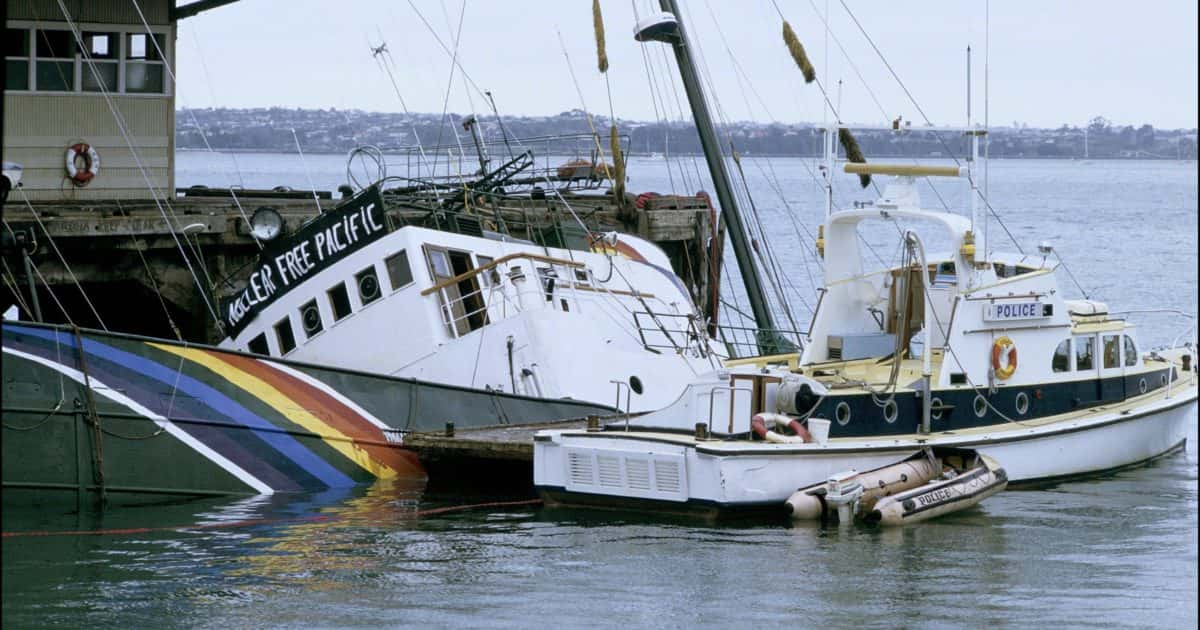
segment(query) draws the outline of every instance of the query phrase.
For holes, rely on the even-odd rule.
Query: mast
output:
[[[671,44],[677,63],[721,209],[720,218],[728,224],[730,237],[736,260],[741,273],[753,315],[759,330],[758,337],[760,351],[767,353],[778,350],[774,323],[747,240],[746,234],[716,133],[693,59],[691,55],[676,0],[660,0],[661,9],[674,17],[674,24],[660,22],[639,24],[635,38],[642,42],[647,39]]]

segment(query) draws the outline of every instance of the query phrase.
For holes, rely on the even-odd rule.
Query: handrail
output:
[[[494,268],[503,263],[522,258],[534,261],[573,267],[587,267],[584,263],[568,260],[554,258],[526,252],[520,252],[504,256],[477,268],[442,281],[420,292],[422,296],[426,296],[444,288],[455,285],[467,279]]]

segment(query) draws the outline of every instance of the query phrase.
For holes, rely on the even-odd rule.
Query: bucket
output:
[[[827,419],[815,418],[809,418],[807,422],[807,427],[810,434],[816,443],[824,445],[828,439],[831,422]]]

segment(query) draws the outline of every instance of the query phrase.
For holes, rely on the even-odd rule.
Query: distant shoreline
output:
[[[1166,161],[1195,162],[1196,158],[1156,157],[1092,157],[1084,158],[1057,156],[997,156],[988,158],[993,161],[1002,160],[1074,161],[1083,162],[1112,161]],[[266,148],[237,148],[213,149],[190,147],[176,147],[176,153],[210,153],[298,155],[295,151],[289,152]],[[879,155],[870,157],[875,161],[904,159],[933,160],[954,160],[954,157],[936,156],[915,157],[910,155]],[[741,153],[741,157],[802,158],[818,159],[820,155],[784,154],[763,154]],[[348,155],[349,151],[312,150],[303,152],[306,155]],[[704,158],[702,153],[673,153],[672,157]],[[633,159],[643,159],[651,156],[647,154],[627,153],[626,157]]]

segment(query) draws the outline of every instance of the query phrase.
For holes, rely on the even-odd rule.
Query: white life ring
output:
[[[87,143],[76,143],[67,148],[65,166],[69,178],[78,186],[85,186],[99,173],[100,159],[96,150]],[[75,165],[78,157],[82,157],[84,164],[81,170]]]

